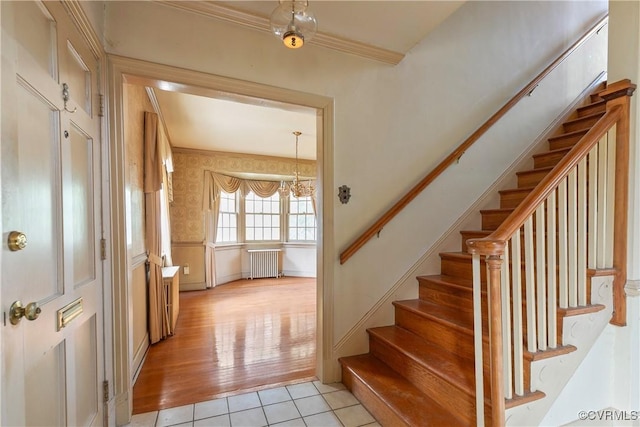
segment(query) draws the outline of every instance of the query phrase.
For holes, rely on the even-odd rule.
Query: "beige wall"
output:
[[[202,151],[174,149],[173,155],[174,165],[173,181],[174,191],[174,201],[171,208],[172,243],[204,241],[204,213],[202,209],[204,182],[204,172],[208,170],[223,174],[254,173],[275,176],[292,176],[295,164],[295,160],[271,157],[229,153],[206,152]],[[315,162],[307,160],[299,160],[299,171],[302,176],[316,176]]]
[[[202,245],[204,238],[204,212],[202,207],[205,171],[213,171],[224,174],[254,173],[268,175],[275,179],[279,176],[291,177],[296,162],[292,159],[231,153],[225,153],[174,149],[173,154],[174,169],[173,178],[174,200],[170,207],[173,264],[182,266],[189,265],[189,275],[184,275],[184,268],[180,268],[180,290],[204,289],[205,285],[204,249]],[[299,160],[299,171],[304,176],[314,176],[316,172],[316,162],[307,160]],[[226,267],[221,267],[221,271],[227,271]],[[225,262],[222,256],[219,263]]]
[[[125,84],[123,89],[125,102],[124,107],[124,127],[126,155],[128,170],[128,184],[130,208],[128,214],[130,218],[129,243],[129,251],[131,258],[146,252],[145,239],[145,217],[143,183],[144,150],[144,111],[154,111],[144,87],[133,85]]]
[[[146,258],[145,227],[145,217],[143,183],[144,111],[154,111],[144,87],[133,85],[125,84],[123,88],[124,98],[124,127],[126,158],[128,168],[127,187],[129,196],[127,214],[129,225],[127,232],[128,248],[131,269],[130,274],[131,280],[129,284],[131,298],[130,302],[132,317],[131,321],[133,345],[132,375],[138,370],[148,346],[147,323],[147,292],[144,262]]]
[[[182,243],[172,244],[173,265],[181,267],[179,271],[180,277],[180,291],[206,289],[205,277],[204,248],[202,242],[186,242]],[[184,274],[187,264],[189,268],[189,274]]]

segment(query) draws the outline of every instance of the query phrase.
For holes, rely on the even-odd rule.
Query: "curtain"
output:
[[[205,170],[204,179],[203,206],[205,226],[205,238],[203,244],[205,248],[205,281],[208,288],[216,286],[215,267],[215,243],[220,205],[220,192],[234,193],[240,189],[241,197],[246,196],[251,190],[260,197],[267,198],[279,191],[282,198],[289,197],[291,182],[251,180],[246,180]],[[312,197],[312,203],[315,214],[316,198],[315,191]],[[314,187],[316,181],[310,181]]]
[[[244,188],[244,194],[242,195],[246,195],[252,190],[258,197],[266,198],[271,196],[281,189],[282,185],[280,181],[269,181],[247,180],[243,180]]]
[[[144,181],[145,203],[145,226],[149,268],[149,329],[151,344],[155,343],[165,338],[172,333],[170,329],[169,314],[167,310],[167,295],[164,289],[162,274],[162,234],[161,205],[162,201],[161,192],[163,179],[162,162],[158,137],[158,123],[157,114],[145,112],[144,127]]]
[[[171,240],[170,211],[169,205],[173,198],[173,190],[172,181],[173,165],[171,147],[161,125],[159,128],[160,153],[162,162],[162,175],[161,204],[161,234],[162,256],[164,260],[164,266],[172,266]]]
[[[240,187],[243,181],[237,178],[214,173],[210,171],[205,171],[204,182],[203,209],[205,213],[205,238],[203,244],[205,248],[205,282],[207,288],[216,287],[215,255],[215,243],[220,205],[220,194],[222,190],[228,193],[235,193]]]

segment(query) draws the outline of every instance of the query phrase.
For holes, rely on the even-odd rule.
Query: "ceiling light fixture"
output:
[[[315,193],[315,189],[310,180],[307,180],[305,184],[299,180],[298,157],[298,141],[299,137],[302,133],[299,131],[294,131],[293,133],[296,138],[296,152],[295,175],[294,179],[291,185],[290,190],[292,195],[297,198],[304,197],[310,197]]]
[[[270,23],[272,31],[278,38],[282,40],[285,46],[292,49],[296,49],[301,47],[315,35],[317,28],[317,22],[313,12],[308,10],[308,0],[279,0],[279,5],[272,13],[270,19]]]

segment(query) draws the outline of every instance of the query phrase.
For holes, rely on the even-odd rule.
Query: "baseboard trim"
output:
[[[132,384],[136,384],[135,383],[143,365],[149,348],[149,336],[148,331],[144,337],[141,341],[134,355],[132,363],[133,373]]]
[[[180,283],[180,292],[187,291],[191,291],[202,290],[206,289],[206,283],[204,282],[198,282],[196,283]]]

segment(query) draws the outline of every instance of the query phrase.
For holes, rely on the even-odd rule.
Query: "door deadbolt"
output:
[[[21,318],[24,317],[31,321],[36,320],[41,312],[41,308],[37,304],[36,302],[32,302],[23,307],[21,301],[15,301],[10,308],[10,320],[11,324],[16,325],[20,322]]]
[[[27,245],[27,238],[25,234],[21,232],[17,231],[10,231],[8,238],[8,246],[11,251],[18,251],[24,249]]]

